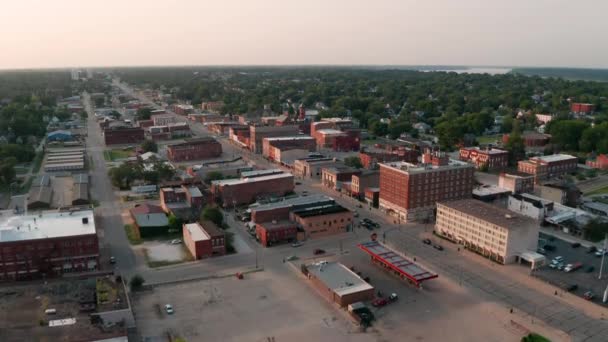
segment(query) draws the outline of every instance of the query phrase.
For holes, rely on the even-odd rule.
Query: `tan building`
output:
[[[344,307],[356,302],[372,300],[375,292],[373,287],[362,279],[355,273],[341,263],[335,262],[320,261],[320,262],[305,266],[305,273],[320,294],[330,301]]]
[[[294,161],[294,176],[299,178],[303,178],[320,179],[322,175],[322,169],[326,167],[338,165],[343,165],[337,163],[333,158],[317,157],[310,157],[306,158],[298,159]]]
[[[353,221],[353,212],[337,204],[323,205],[325,206],[311,207],[292,211],[290,215],[291,220],[296,222],[305,233],[305,238],[315,238],[338,234],[346,232],[352,229]]]
[[[505,264],[514,262],[527,253],[536,252],[539,234],[539,224],[532,219],[499,207],[493,206],[480,201],[468,199],[437,203],[437,213],[435,229],[436,233],[464,246],[469,249],[500,263]]]
[[[521,193],[532,192],[534,189],[534,176],[529,174],[523,173],[508,173],[502,172],[499,176],[498,187],[509,190],[513,193]]]

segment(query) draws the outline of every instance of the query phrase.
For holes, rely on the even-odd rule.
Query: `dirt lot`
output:
[[[51,206],[57,208],[68,206],[71,206],[72,200],[73,179],[70,174],[70,176],[57,176],[53,177],[51,181],[51,185],[53,189],[52,204]]]

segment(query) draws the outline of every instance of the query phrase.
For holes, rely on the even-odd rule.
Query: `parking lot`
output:
[[[546,266],[538,270],[534,271],[534,275],[541,279],[561,288],[565,286],[577,285],[577,289],[571,292],[579,296],[583,296],[584,292],[591,291],[596,295],[592,301],[601,305],[606,305],[601,302],[602,296],[608,282],[608,274],[606,274],[607,265],[604,265],[603,279],[599,281],[598,276],[600,268],[601,258],[597,256],[593,253],[589,253],[588,248],[581,246],[577,248],[573,248],[570,243],[556,238],[552,238],[541,233],[541,239],[546,239],[547,243],[555,247],[554,251],[546,251],[547,264],[554,258],[560,255],[564,260],[563,265],[574,264],[578,262],[582,263],[582,268],[571,272],[567,272]],[[608,263],[608,256],[605,263]]]

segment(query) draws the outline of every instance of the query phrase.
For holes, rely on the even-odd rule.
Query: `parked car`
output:
[[[571,272],[576,270],[582,267],[584,265],[580,262],[577,262],[573,264],[568,264],[564,269],[565,272]]]
[[[556,247],[554,245],[546,244],[542,247],[547,251],[555,251]]]
[[[565,267],[564,263],[559,263],[557,267],[558,271],[559,269],[560,271],[565,269]]]
[[[165,310],[167,314],[173,314],[174,312],[172,305],[168,304],[165,305]]]
[[[600,257],[606,254],[608,254],[608,251],[606,251],[603,249],[599,249],[595,252],[595,256]]]
[[[590,273],[594,271],[594,266],[588,266],[585,270],[586,273]]]
[[[587,250],[587,253],[592,254],[590,253],[595,253],[597,250],[598,249],[594,246],[590,246]]]
[[[290,245],[295,248],[298,247],[302,246],[304,244],[301,242],[295,242]]]
[[[544,248],[537,248],[537,253],[544,255],[546,255],[547,252],[546,251]]]
[[[377,298],[372,302],[372,306],[377,307],[382,307],[388,304],[388,300],[383,298]]]
[[[433,244],[432,243],[432,241],[430,239],[426,238],[422,240],[423,243],[429,245]]]
[[[571,244],[572,249],[573,248],[577,248],[581,246],[581,244],[577,242],[575,242]]]
[[[583,296],[586,300],[592,300],[595,296],[593,292],[592,291],[588,291],[584,293]]]
[[[368,218],[363,218],[363,222],[370,224],[374,222]]]
[[[577,290],[578,289],[578,285],[576,284],[570,284],[565,287],[565,290],[569,292],[573,292]]]
[[[315,254],[313,255],[318,255],[325,254],[325,250],[321,249],[315,249],[313,253]]]
[[[182,240],[180,239],[173,239],[175,240],[171,240],[170,243],[170,244],[174,245],[181,244],[182,242]]]
[[[116,262],[116,258],[113,256],[111,256],[109,260],[110,262],[110,264],[115,264]]]
[[[295,185],[300,185],[303,183],[299,182],[295,182]]]
[[[360,216],[359,215],[359,214],[356,210],[353,215],[355,218]]]
[[[388,299],[390,302],[394,302],[398,300],[398,295],[395,293],[391,293],[391,294],[388,298]]]
[[[565,259],[561,256],[557,256],[555,257],[554,257],[552,261],[555,261],[557,263],[562,263],[564,260]]]
[[[443,251],[444,248],[440,245],[433,245],[434,248],[440,251]]]
[[[298,257],[294,255],[289,256],[286,260],[289,261],[293,261],[298,259]]]

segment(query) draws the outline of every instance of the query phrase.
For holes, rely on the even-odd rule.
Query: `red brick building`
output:
[[[297,240],[297,227],[295,223],[287,220],[276,221],[276,220],[256,224],[256,237],[264,247],[269,247],[277,244],[293,242]]]
[[[351,182],[351,196],[363,199],[365,195],[365,189],[370,188],[375,188],[379,187],[380,174],[379,171],[364,171],[360,174],[356,174],[352,175]]]
[[[419,151],[407,149],[401,150],[395,150],[394,152],[382,151],[375,152],[369,151],[363,151],[359,152],[359,157],[361,161],[364,168],[369,169],[374,169],[378,168],[378,164],[382,163],[398,161],[403,161],[411,163],[417,163],[420,155]]]
[[[172,214],[185,220],[197,219],[200,211],[206,203],[206,202],[202,193],[198,187],[193,185],[183,185],[178,187],[162,187],[160,190],[160,204],[162,209],[168,214]]]
[[[240,124],[235,122],[214,122],[206,124],[207,129],[212,132],[218,135],[224,135],[228,134],[230,128],[233,127],[240,127],[244,126]]]
[[[224,106],[225,105],[223,101],[209,101],[207,102],[202,102],[201,105],[201,109],[204,110],[215,112],[217,112],[221,111]]]
[[[95,271],[99,269],[99,244],[95,224],[93,210],[81,211],[47,211],[34,215],[15,216],[5,212],[0,220],[0,228],[2,232],[0,236],[0,281],[24,280],[58,276],[68,273],[73,273]]]
[[[518,171],[529,174],[534,175],[535,183],[552,178],[561,176],[567,173],[573,172],[577,170],[578,159],[574,156],[562,154],[551,155],[531,158],[528,160],[518,162]]]
[[[176,114],[181,115],[187,115],[193,112],[193,108],[194,109],[192,105],[182,104],[176,104],[174,105],[173,106],[173,110]]]
[[[572,113],[583,114],[592,114],[595,108],[595,105],[588,103],[571,103],[570,108]]]
[[[343,183],[350,183],[353,175],[357,175],[362,173],[362,170],[360,170],[344,166],[336,166],[334,167],[326,167],[322,169],[321,181],[322,185],[328,188],[335,190],[341,190],[343,186]]]
[[[608,169],[608,156],[604,154],[601,154],[596,157],[592,159],[591,158],[586,161],[586,165],[592,168],[594,168],[604,170]]]
[[[210,137],[206,137],[202,138],[186,139],[184,143],[167,146],[167,158],[173,162],[177,162],[215,158],[220,157],[222,153],[222,146],[218,141]]]
[[[224,232],[213,223],[209,221],[203,221],[200,223],[183,224],[183,240],[184,244],[195,260],[203,259],[214,256],[220,256],[226,254],[225,237]]]
[[[476,167],[478,169],[486,167],[490,170],[502,169],[508,166],[508,151],[492,148],[481,149],[478,147],[466,147],[460,149],[460,160],[473,163]]]
[[[125,144],[139,144],[144,141],[144,130],[139,127],[117,127],[113,128],[108,128],[103,131],[104,141],[106,145]]]
[[[247,204],[254,202],[260,197],[283,196],[294,191],[294,179],[292,174],[286,173],[250,178],[233,179],[213,181],[211,185],[211,192],[214,198],[225,207],[236,205]]]
[[[379,204],[380,208],[404,221],[430,218],[433,214],[437,201],[465,198],[471,197],[474,184],[474,166],[461,161],[451,160],[446,156],[438,152],[427,152],[422,157],[422,163],[416,165],[403,162],[396,162],[380,164],[380,193]]]
[[[350,151],[358,151],[360,148],[360,130],[349,129],[345,131],[346,135],[342,136],[336,136],[332,143],[332,147],[333,151],[343,151],[341,152]]]
[[[282,158],[281,159],[282,152],[299,149],[310,152],[314,152],[316,149],[316,144],[315,139],[309,136],[303,136],[281,137],[263,138],[263,146],[262,155],[272,161],[281,162]]]
[[[263,142],[264,138],[281,137],[297,136],[299,132],[298,126],[289,125],[285,126],[250,126],[250,149],[255,153],[262,153],[263,147]]]
[[[527,148],[540,148],[546,146],[550,141],[551,136],[547,134],[544,134],[532,131],[525,131],[522,135],[522,137],[524,144]],[[509,134],[504,134],[502,138],[503,145],[504,144],[508,143],[509,139]]]
[[[290,215],[292,221],[296,222],[299,229],[304,230],[306,239],[318,238],[347,232],[351,230],[353,226],[353,212],[337,204],[331,204],[324,206],[300,209],[292,211]]]

